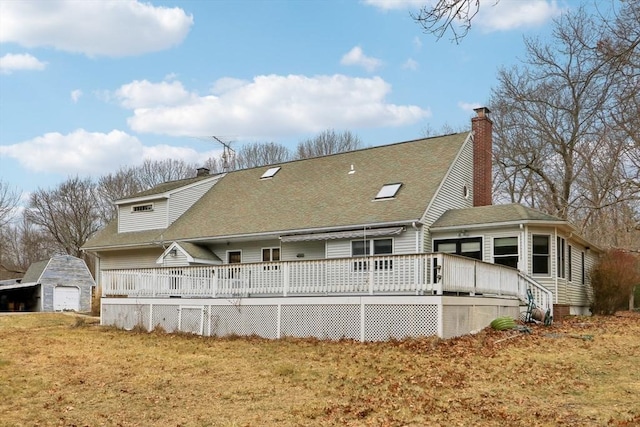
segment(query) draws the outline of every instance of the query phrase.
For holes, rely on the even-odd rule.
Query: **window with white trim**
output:
[[[280,167],[272,167],[265,171],[260,178],[261,179],[266,179],[271,178],[282,168]]]
[[[570,245],[568,245],[568,252],[567,256],[568,262],[568,281],[571,282],[572,280],[572,246]]]
[[[270,248],[262,248],[262,262],[275,262],[280,261],[280,247],[272,247]],[[264,271],[278,270],[278,265],[265,265],[263,268]]]
[[[434,244],[435,252],[450,253],[459,255],[479,260],[483,260],[482,253],[482,237],[470,237],[468,238],[450,239],[434,240]]]
[[[134,212],[146,212],[153,211],[153,203],[148,203],[150,204],[145,204],[135,205],[131,207],[131,211]]]
[[[366,239],[355,240],[351,242],[352,246],[352,256],[357,257],[374,256],[391,255],[393,252],[393,238],[383,238],[381,239]],[[391,270],[393,266],[391,259],[374,260],[374,270]],[[369,267],[369,262],[363,260],[354,261],[354,271],[368,271]]]
[[[565,254],[566,256],[565,249],[565,239],[558,236],[556,244],[557,270],[557,277],[562,278],[566,277],[566,267],[565,260],[566,262]]]
[[[514,236],[515,237],[506,237],[494,238],[493,247],[493,251],[494,263],[507,266],[514,268],[518,268],[518,261],[519,257],[518,246],[518,238]]]
[[[550,235],[532,235],[532,273],[538,275],[550,275]]]
[[[403,183],[394,183],[392,184],[385,184],[380,190],[376,196],[374,200],[389,199],[394,198],[401,187]]]

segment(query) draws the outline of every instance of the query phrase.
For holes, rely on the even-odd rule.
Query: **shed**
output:
[[[92,289],[95,285],[95,281],[83,260],[69,255],[61,255],[31,264],[23,278],[10,281],[4,281],[0,283],[0,311],[42,311],[46,312],[57,311],[78,311],[82,312],[91,310],[91,303]]]

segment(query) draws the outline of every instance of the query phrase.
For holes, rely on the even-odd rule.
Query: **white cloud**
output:
[[[379,59],[371,57],[366,56],[362,50],[360,46],[356,46],[343,56],[340,62],[343,65],[354,65],[361,66],[369,72],[375,71],[382,63]]]
[[[499,31],[506,31],[524,27],[533,27],[542,25],[563,13],[564,9],[559,7],[556,0],[531,0],[527,1],[513,0],[502,0],[494,4],[490,2],[485,6],[483,2],[478,14],[471,23],[477,26],[486,32]]]
[[[411,58],[408,58],[402,66],[403,69],[416,70],[418,69],[418,62]]]
[[[90,132],[83,129],[78,129],[68,134],[48,133],[39,137],[12,145],[0,146],[0,157],[13,158],[29,171],[38,172],[58,173],[66,175],[92,175],[111,172],[123,165],[134,165],[140,163],[143,159],[162,160],[169,158],[182,159],[188,162],[202,162],[211,156],[217,154],[215,150],[201,152],[185,147],[174,147],[166,145],[143,146],[139,139],[122,131],[114,130],[108,133]]]
[[[137,1],[102,0],[98,1],[78,1],[49,0],[45,1],[0,1],[0,14],[2,18],[0,29],[0,42],[12,42],[27,47],[50,46],[60,50],[81,53],[91,56],[108,56],[117,57],[135,55],[167,49],[182,42],[193,24],[193,17],[179,8],[158,7]]]
[[[26,70],[41,70],[45,69],[47,63],[39,60],[35,57],[29,54],[6,54],[0,58],[0,73],[5,74],[10,74],[15,71]]]
[[[71,98],[74,103],[77,103],[82,95],[83,95],[83,92],[80,90],[78,89],[71,91],[70,96]]]
[[[429,0],[363,0],[362,2],[367,5],[375,7],[384,11],[393,10],[418,9],[425,5]]]
[[[123,105],[133,109],[133,116],[128,119],[129,126],[136,132],[189,136],[216,135],[237,135],[241,138],[275,138],[320,131],[329,128],[346,128],[400,126],[415,123],[429,116],[431,112],[414,105],[396,105],[385,102],[385,98],[391,89],[390,85],[380,78],[354,78],[341,75],[307,77],[300,75],[268,75],[255,77],[250,83],[234,79],[223,79],[213,84],[217,94],[201,96],[193,93],[185,94],[180,91],[173,104],[162,100],[153,106],[151,100],[159,98],[159,94],[167,92],[167,83],[134,82],[117,90]]]
[[[472,111],[475,109],[484,106],[479,103],[469,103],[461,101],[458,102],[458,107],[464,111],[474,112]]]
[[[422,41],[419,36],[415,36],[413,40],[413,43],[415,47],[419,50],[422,48]]]
[[[185,90],[181,82],[177,81],[156,83],[152,83],[146,80],[139,81],[137,80],[122,86],[114,93],[115,98],[119,100],[124,107],[132,109],[137,108],[169,106],[175,106],[190,100],[191,95]]]

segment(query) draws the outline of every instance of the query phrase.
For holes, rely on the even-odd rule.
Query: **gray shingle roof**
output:
[[[468,137],[468,132],[439,137],[423,139],[280,164],[281,168],[273,178],[261,181],[260,177],[270,166],[230,172],[188,211],[165,231],[165,239],[174,240],[310,229],[410,221],[420,219],[442,180]],[[385,183],[404,183],[394,199],[374,201],[376,195]],[[356,173],[348,174],[352,164]]]
[[[106,227],[97,233],[84,244],[82,249],[91,249],[103,247],[132,246],[142,244],[150,244],[154,242],[160,242],[164,229],[156,229],[134,232],[117,233],[117,219],[111,221]]]
[[[170,181],[163,183],[146,190],[128,196],[122,200],[128,199],[132,199],[154,195],[160,195],[196,182],[205,179],[210,178],[214,175],[204,175],[200,176],[178,180]]]
[[[180,247],[186,251],[190,256],[197,259],[213,261],[222,262],[218,256],[214,253],[207,249],[201,246],[187,242],[179,243]]]
[[[50,260],[44,260],[32,263],[29,267],[23,278],[21,283],[37,283],[42,275]]]
[[[117,234],[117,224],[115,220],[85,244],[84,249],[144,244],[159,240],[168,241],[235,236],[247,234],[330,228],[415,221],[421,218],[443,179],[468,137],[468,133],[454,134],[399,143],[321,157],[229,172],[198,201],[168,228]],[[373,201],[383,184],[403,183],[394,199]],[[273,178],[260,180],[261,175],[272,166],[282,166]],[[161,191],[156,188],[156,195],[169,190],[165,186]],[[134,196],[140,197],[152,194],[144,192]],[[352,165],[356,173],[349,174]],[[183,179],[182,185],[190,184]]]
[[[440,227],[453,227],[469,225],[475,225],[499,223],[523,221],[562,222],[567,222],[559,218],[528,207],[517,204],[506,204],[504,205],[496,205],[459,209],[452,209],[447,211],[432,225],[432,229],[436,229]]]

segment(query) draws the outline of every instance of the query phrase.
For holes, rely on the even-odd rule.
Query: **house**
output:
[[[95,282],[84,261],[69,255],[53,256],[48,260],[40,261],[30,265],[23,278],[8,280],[0,282],[0,311],[29,311],[44,312],[72,310],[82,312],[87,312],[91,310],[91,296]]]
[[[373,340],[435,334],[446,338],[482,328],[498,315],[518,316],[530,296],[548,313],[583,313],[588,305],[588,270],[599,250],[580,237],[571,223],[519,205],[492,206],[492,125],[487,108],[478,108],[470,132],[428,138],[320,157],[213,175],[201,172],[196,178],[168,183],[115,202],[118,207],[118,217],[83,247],[97,256],[98,283],[102,286],[101,322],[128,328],[140,325],[148,329],[182,330],[208,335],[255,334],[267,337],[304,336]]]

